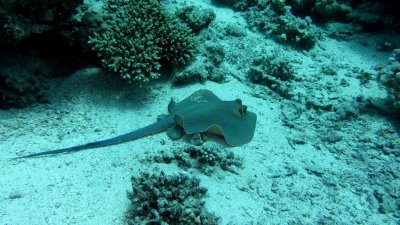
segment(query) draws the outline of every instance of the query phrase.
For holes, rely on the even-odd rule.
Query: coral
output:
[[[384,86],[386,87],[388,91],[389,97],[393,103],[393,106],[398,109],[400,109],[400,49],[395,49],[387,64],[380,68],[379,67],[378,73],[379,79]]]
[[[352,12],[353,8],[350,6],[355,4],[348,0],[291,0],[286,1],[292,8],[293,13],[303,15],[308,15],[312,17],[317,21],[320,22],[334,21],[339,22],[348,22],[349,20],[348,15]]]
[[[291,13],[290,8],[285,6],[283,2],[278,0],[274,0],[264,8],[265,7],[260,8],[254,7],[245,12],[246,19],[251,26],[256,28],[264,34],[271,37],[280,42],[290,44],[290,45],[300,49],[309,50],[316,44],[321,34],[313,24],[310,17],[305,17],[304,19],[295,16]]]
[[[50,31],[56,33],[61,36],[65,35],[68,36],[72,34],[72,24],[70,20],[75,8],[77,8],[82,2],[82,0],[73,0],[69,1],[55,0],[5,0],[0,3],[0,20],[1,24],[0,29],[0,44],[14,44],[28,38],[33,34],[35,35]]]
[[[250,7],[255,6],[260,2],[257,0],[212,0],[213,4],[226,6],[231,7],[236,10],[243,11],[248,9]]]
[[[342,0],[235,0],[231,1],[227,0],[213,0],[213,4],[230,7],[235,10],[242,11],[246,14],[250,24],[257,25],[262,25],[264,32],[268,32],[277,23],[283,23],[283,29],[289,28],[293,30],[298,29],[303,30],[297,36],[302,39],[308,39],[313,36],[315,27],[311,26],[306,28],[307,32],[303,28],[299,27],[302,18],[310,17],[304,22],[313,21],[324,24],[328,22],[339,22],[349,24],[358,29],[359,27],[365,30],[373,30],[389,28],[399,31],[400,17],[398,13],[396,2],[388,0],[383,1],[369,0],[362,1]],[[350,29],[346,29],[342,32],[355,32]],[[281,18],[282,14],[286,14],[285,18]],[[280,17],[277,22],[274,19],[278,17]],[[302,38],[305,35],[311,36]],[[286,21],[278,21],[282,19]],[[291,39],[286,42],[291,42]]]
[[[337,68],[335,66],[330,63],[324,63],[326,64],[321,64],[321,70],[322,74],[324,74],[330,76],[336,76],[337,74]]]
[[[209,75],[209,71],[207,69],[201,62],[196,61],[190,65],[186,68],[180,71],[174,73],[171,80],[174,85],[182,85],[195,82],[204,82],[208,79]]]
[[[337,19],[338,20],[345,19],[348,14],[352,11],[352,9],[349,4],[350,3],[345,1],[343,2],[341,1],[339,2],[335,0],[318,0],[314,2],[314,7],[312,8],[312,12],[314,13],[316,17],[321,18],[321,20]]]
[[[352,36],[355,34],[360,33],[362,30],[361,26],[351,23],[331,22],[327,22],[324,26],[325,31],[329,37],[331,37],[340,40],[347,40]]]
[[[30,56],[24,56],[16,54],[7,54],[1,53],[0,58],[0,109],[7,109],[12,107],[19,108],[27,106],[37,102],[42,103],[48,102],[46,97],[48,78],[53,72],[52,70],[46,62],[36,57]]]
[[[217,67],[221,65],[221,64],[224,60],[225,56],[225,51],[223,46],[219,44],[211,43],[207,43],[205,46],[205,55],[212,64]]]
[[[242,27],[236,24],[229,24],[225,26],[224,30],[225,36],[240,37],[245,37],[247,35],[246,30],[242,29]]]
[[[290,62],[288,62],[286,58],[282,53],[275,51],[273,55],[262,56],[258,57],[253,60],[253,64],[247,74],[250,80],[254,83],[266,86],[279,94],[284,97],[289,97],[290,95],[288,90],[290,81],[295,80],[294,71]]]
[[[381,5],[377,2],[375,3],[368,3],[362,4],[357,7],[348,14],[348,18],[355,22],[356,23],[361,25],[368,30],[373,29],[377,29],[378,27],[384,25],[381,23],[382,19],[381,14],[380,16],[379,11],[383,11]]]
[[[154,156],[154,161],[161,163],[170,163],[174,162],[178,164],[179,167],[186,169],[194,168],[198,170],[207,175],[209,175],[214,172],[217,168],[237,174],[238,174],[238,169],[242,169],[242,159],[235,156],[233,152],[229,151],[226,149],[206,142],[200,146],[188,145],[183,148],[175,149],[171,152],[161,152],[160,155]]]
[[[183,173],[172,175],[167,175],[163,172],[154,172],[151,174],[143,171],[140,176],[131,178],[132,186],[132,193],[128,193],[128,197],[132,203],[132,207],[127,214],[127,224],[202,224],[212,225],[213,224],[218,224],[219,219],[205,210],[203,198],[206,196],[207,189],[200,186],[200,181],[198,178],[189,176]]]
[[[214,3],[225,5],[244,12],[245,18],[251,26],[256,28],[263,33],[274,38],[275,40],[289,44],[302,49],[308,50],[312,48],[319,38],[319,34],[314,26],[313,26],[309,17],[302,19],[293,15],[290,10],[290,7],[285,7],[285,1],[281,0],[262,1],[260,0],[241,0],[234,1],[214,0]]]
[[[301,19],[290,14],[285,14],[278,17],[276,22],[277,26],[272,31],[273,37],[277,40],[284,43],[288,43],[296,47],[307,50],[311,49],[317,41],[319,36],[318,32],[312,24],[310,17],[306,17],[305,19]]]
[[[304,16],[310,16],[315,21],[320,23],[333,22],[341,22],[350,23],[354,26],[362,27],[365,30],[389,28],[399,31],[399,26],[400,18],[394,1],[380,1],[370,0],[362,1],[340,0],[287,0],[286,2],[292,7],[292,11],[295,15]]]
[[[194,62],[186,68],[180,71],[173,74],[172,79],[173,84],[177,85],[181,85],[190,83],[195,82],[204,82],[210,80],[216,82],[222,82],[225,80],[226,74],[225,68],[221,68],[225,57],[225,51],[222,45],[211,43],[213,42],[207,42],[201,46],[201,51],[203,53],[199,59]]]
[[[97,8],[92,8],[85,10],[81,13],[75,16],[75,20],[78,20],[76,28],[78,34],[76,35],[80,45],[85,49],[83,50],[91,51],[91,45],[88,44],[89,38],[92,34],[97,33],[102,33],[107,27],[111,26],[110,22],[113,17],[104,11],[102,7],[95,7]]]
[[[177,16],[181,19],[195,32],[197,32],[206,27],[215,19],[215,14],[213,10],[211,9],[202,9],[198,7],[194,6],[189,6],[181,9],[177,12]]]
[[[230,66],[224,66],[220,67],[212,68],[210,73],[208,77],[208,80],[219,83],[225,82],[226,80],[227,74],[228,74],[232,75],[228,67]]]
[[[131,82],[142,85],[153,79],[160,77],[160,70],[162,62],[176,64],[184,64],[193,57],[195,49],[195,44],[194,37],[188,27],[180,23],[167,14],[156,0],[109,0],[106,4],[106,11],[111,15],[113,15],[113,19],[103,32],[95,34],[89,38],[89,42],[92,46],[92,48],[99,56],[104,66],[111,71],[120,74],[122,78],[126,79]]]

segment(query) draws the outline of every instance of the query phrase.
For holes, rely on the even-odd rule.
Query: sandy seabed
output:
[[[399,140],[395,122],[374,111],[358,111],[353,117],[340,121],[332,121],[327,113],[322,113],[315,109],[304,108],[299,114],[299,109],[292,101],[281,97],[264,86],[252,84],[246,77],[246,70],[250,67],[252,59],[261,52],[276,50],[284,51],[288,58],[288,62],[293,62],[298,80],[293,85],[298,93],[305,93],[315,99],[356,99],[360,96],[369,99],[385,99],[387,94],[374,78],[366,84],[361,83],[355,71],[373,71],[374,66],[386,62],[390,53],[376,51],[374,45],[362,45],[358,40],[342,41],[326,38],[309,52],[291,50],[248,30],[246,37],[230,37],[220,41],[226,52],[224,65],[230,70],[225,83],[209,82],[176,87],[165,81],[156,82],[145,90],[133,90],[97,68],[82,69],[67,78],[62,79],[54,86],[50,104],[33,106],[28,108],[0,111],[0,224],[124,224],[124,215],[130,203],[125,194],[131,189],[130,177],[156,167],[174,174],[182,170],[174,164],[146,163],[146,157],[159,152],[184,147],[186,140],[171,141],[164,132],[123,144],[104,148],[88,150],[72,154],[21,160],[8,160],[10,158],[35,152],[72,146],[119,135],[155,122],[158,115],[166,114],[170,97],[180,101],[198,89],[210,89],[223,100],[241,99],[258,118],[255,136],[251,142],[243,146],[228,148],[243,159],[244,166],[237,175],[220,169],[208,176],[196,170],[188,171],[201,178],[201,185],[208,189],[206,208],[221,218],[222,224],[398,224],[399,187],[400,161],[395,155],[387,154],[378,147],[390,140]],[[213,8],[217,15],[217,24],[244,23],[242,19],[229,9]],[[333,76],[323,74],[320,69],[325,65],[334,65],[338,72]],[[211,136],[208,141],[228,147],[222,140]],[[372,44],[375,37],[358,37]],[[334,90],[326,88],[328,83],[334,86]],[[237,67],[243,61],[242,68]],[[349,100],[350,107],[354,102]]]

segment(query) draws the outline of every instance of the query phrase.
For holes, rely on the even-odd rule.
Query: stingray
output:
[[[171,137],[181,137],[179,130],[187,134],[201,133],[205,132],[223,136],[229,146],[237,146],[245,144],[251,141],[254,135],[257,117],[254,113],[247,111],[247,106],[242,104],[242,100],[238,99],[231,101],[223,101],[208,89],[199,90],[180,102],[175,102],[172,98],[168,106],[169,115],[165,116],[155,123],[134,131],[112,138],[71,147],[35,153],[14,158],[29,158],[43,156],[47,156],[64,153],[70,153],[88,149],[104,147],[118,144],[134,140],[154,134],[167,129],[167,134]]]

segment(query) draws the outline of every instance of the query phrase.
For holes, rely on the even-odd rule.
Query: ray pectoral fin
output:
[[[255,113],[247,112],[241,119],[236,121],[234,125],[235,126],[223,127],[222,128],[224,137],[228,144],[232,146],[237,146],[249,143],[253,138],[254,137],[256,122],[257,117]]]
[[[202,121],[202,123],[198,123],[191,121],[186,121],[178,117],[182,121],[182,125],[184,129],[187,134],[191,134],[201,132],[206,132],[223,136],[227,143],[231,146],[237,146],[249,143],[254,136],[255,129],[257,117],[255,113],[248,112],[241,117],[231,115],[231,117],[227,116],[222,119],[217,120],[207,121]]]
[[[182,126],[187,134],[191,134],[201,132],[207,132],[222,135],[230,146],[236,146],[245,144],[251,141],[254,135],[256,120],[257,119],[255,114],[247,111],[247,106],[243,105],[241,100],[229,101],[211,101],[199,102],[195,103],[185,100],[176,104],[179,106],[175,115],[176,124]],[[200,100],[202,96],[195,96]],[[207,99],[210,97],[203,97]]]

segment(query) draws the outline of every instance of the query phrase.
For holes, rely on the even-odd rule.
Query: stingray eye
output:
[[[239,109],[239,112],[242,117],[246,112],[247,110],[247,106],[246,105],[242,105]]]
[[[235,99],[235,102],[240,103],[238,104],[242,105],[242,100],[240,99]]]

